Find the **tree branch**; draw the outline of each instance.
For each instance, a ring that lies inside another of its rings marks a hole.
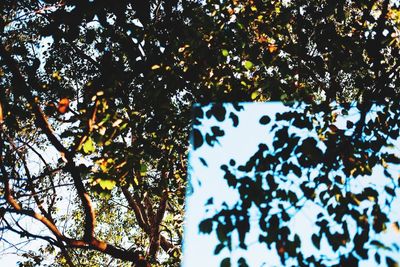
[[[15,82],[15,86],[14,90],[18,90],[20,95],[24,96],[32,107],[33,112],[36,118],[35,123],[45,134],[53,146],[64,156],[67,161],[66,168],[70,173],[73,179],[77,191],[85,212],[85,223],[84,240],[90,240],[94,238],[95,216],[94,210],[89,196],[84,186],[78,169],[73,162],[74,154],[64,147],[55,135],[52,128],[43,112],[38,104],[38,98],[34,98],[29,87],[20,71],[17,62],[12,57],[9,51],[1,43],[0,48],[0,55],[6,66],[8,67],[12,74]]]

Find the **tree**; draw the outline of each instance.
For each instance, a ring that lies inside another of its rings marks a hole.
[[[81,2],[11,2],[2,2],[2,42],[0,50],[2,65],[2,146],[3,224],[7,229],[29,238],[43,238],[54,248],[59,248],[60,254],[56,259],[61,265],[91,264],[103,265],[106,260],[102,254],[142,266],[162,260],[174,265],[179,259],[180,253],[182,213],[185,174],[186,134],[189,106],[178,76],[168,75],[169,68],[161,68],[167,83],[160,76],[158,57],[162,54],[162,48],[169,50],[178,45],[165,38],[176,18],[170,12],[177,12],[176,3],[170,2],[166,4],[147,2],[147,11],[133,2],[123,2],[119,5],[108,7],[105,3]],[[19,224],[20,217],[31,217],[46,227],[47,235],[37,235]],[[69,203],[71,208],[65,211],[59,208]],[[70,199],[67,198],[69,190],[73,192]],[[180,88],[172,91],[173,84]],[[182,18],[178,16],[176,20],[181,23]],[[161,248],[163,255],[157,255]],[[36,158],[39,162],[34,168]],[[110,224],[112,219],[118,223]],[[50,154],[58,155],[55,159]]]
[[[268,3],[253,1],[119,1],[110,5],[104,1],[67,1],[2,1],[0,25],[1,39],[0,53],[1,65],[1,137],[2,221],[4,229],[15,231],[23,237],[44,239],[51,246],[44,252],[58,248],[56,260],[61,265],[79,265],[83,255],[92,264],[102,264],[110,257],[140,265],[153,264],[175,264],[179,263],[186,170],[187,140],[191,120],[190,107],[193,102],[227,101],[304,100],[310,103],[317,101],[379,100],[398,93],[398,8],[388,1],[272,1]],[[17,222],[24,218],[32,218],[47,230],[46,235],[34,233]],[[372,106],[365,101],[361,110],[364,117]],[[65,211],[59,208],[71,201],[72,208]],[[332,117],[330,109],[325,108],[326,120]],[[118,225],[110,224],[111,218],[120,218]],[[360,119],[358,131],[365,131]],[[225,114],[217,114],[217,119],[224,118]]]

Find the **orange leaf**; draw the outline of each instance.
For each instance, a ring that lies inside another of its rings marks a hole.
[[[60,99],[60,100],[58,104],[58,111],[62,114],[66,113],[69,109],[69,104],[70,102],[68,98],[64,98]]]
[[[268,46],[268,50],[271,54],[272,53],[276,51],[277,51],[278,47],[277,45],[273,44],[269,44]]]

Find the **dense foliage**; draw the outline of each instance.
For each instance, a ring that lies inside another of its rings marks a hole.
[[[363,117],[372,106],[367,100],[382,100],[386,97],[397,96],[399,86],[398,71],[400,11],[393,1],[258,1],[202,1],[178,0],[116,1],[112,3],[100,0],[20,1],[3,0],[0,4],[0,106],[1,138],[0,149],[2,230],[15,232],[23,238],[45,240],[49,245],[34,253],[25,253],[27,266],[56,251],[53,264],[62,266],[115,264],[132,262],[139,267],[151,264],[176,265],[180,261],[188,136],[191,121],[190,108],[193,102],[228,101],[304,100],[308,103],[337,101],[341,103],[356,99],[364,103],[360,109]],[[25,227],[24,220],[32,220],[45,232]],[[386,131],[398,132],[395,121],[387,120]],[[355,139],[366,129],[361,118]],[[332,117],[329,107],[324,110],[326,121]],[[223,120],[226,114],[217,114],[215,118]]]

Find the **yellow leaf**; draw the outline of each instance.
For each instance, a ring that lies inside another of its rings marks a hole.
[[[52,77],[58,80],[61,80],[61,77],[58,71],[56,71],[52,73]]]
[[[95,151],[94,143],[92,139],[89,137],[86,141],[83,146],[83,151],[87,154],[89,154]]]
[[[251,99],[254,100],[258,97],[260,93],[257,91],[253,92],[251,95]]]
[[[115,181],[111,180],[101,180],[100,179],[99,184],[102,189],[112,190],[115,187],[116,183]]]
[[[134,183],[136,186],[139,185],[139,182],[136,176],[134,176],[133,181],[134,179]]]
[[[151,67],[151,70],[155,70],[160,68],[160,65],[156,65],[158,64],[154,65]]]

